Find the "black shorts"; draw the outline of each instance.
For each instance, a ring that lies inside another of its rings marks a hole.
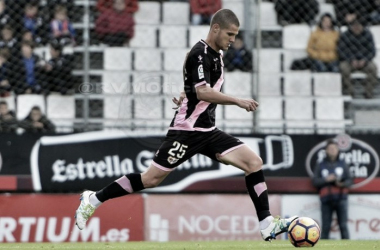
[[[243,142],[236,138],[218,129],[213,129],[215,130],[207,132],[189,131],[185,131],[169,130],[164,141],[156,153],[153,160],[153,165],[165,171],[172,171],[179,165],[198,153],[202,154],[212,159],[217,161],[216,154],[221,154],[222,156],[235,149],[243,145]]]

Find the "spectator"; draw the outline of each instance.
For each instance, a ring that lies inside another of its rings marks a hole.
[[[343,83],[343,94],[352,95],[354,94],[350,76],[351,72],[356,71],[362,71],[367,74],[367,78],[365,82],[365,98],[372,98],[373,94],[373,89],[377,81],[377,67],[372,60],[375,56],[376,52],[372,34],[368,29],[364,28],[360,21],[356,19],[349,25],[349,29],[341,35],[338,44],[338,50],[340,62],[340,67]]]
[[[74,0],[48,0],[46,4],[46,12],[48,20],[52,20],[54,17],[55,8],[58,6],[64,6],[67,10],[68,18],[71,20],[75,18],[75,15],[77,15],[77,12],[75,12],[75,5]]]
[[[23,30],[29,31],[33,37],[33,41],[37,44],[41,44],[43,41],[44,22],[43,18],[38,15],[38,5],[36,5],[32,3],[28,3],[25,7],[25,11],[23,19]]]
[[[45,94],[52,92],[60,92],[61,94],[65,94],[73,87],[71,73],[72,67],[72,63],[69,57],[62,55],[62,45],[58,42],[50,42],[50,49],[51,59],[43,66],[42,66],[43,90]]]
[[[17,126],[18,128],[18,123],[15,117],[15,116],[14,112],[9,110],[7,102],[3,101],[0,101],[0,132],[16,132]]]
[[[337,142],[328,139],[326,147],[326,157],[322,161],[318,163],[314,171],[313,184],[317,189],[318,187],[321,203],[322,225],[321,239],[328,239],[332,220],[332,215],[334,211],[337,213],[338,221],[342,239],[349,239],[349,233],[347,225],[348,215],[348,203],[347,199],[348,195],[348,189],[353,183],[353,181],[348,168],[343,160],[339,159],[339,148]]]
[[[62,45],[75,45],[75,31],[70,21],[67,16],[67,8],[61,5],[57,5],[55,9],[54,19],[52,20],[50,25],[51,31],[51,36],[53,39],[57,39]]]
[[[14,32],[10,25],[4,25],[4,26],[1,31],[2,38],[0,41],[0,48],[5,48],[9,49],[9,50],[12,55],[18,55],[19,53],[19,46],[18,41],[14,36]]]
[[[190,5],[192,17],[192,24],[195,25],[209,25],[212,17],[215,12],[216,12],[223,7],[222,6],[221,0],[190,0]]]
[[[334,5],[337,16],[337,21],[339,26],[346,26],[350,23],[356,19],[361,18],[364,25],[368,25],[371,20],[370,14],[376,7],[375,0],[331,0]]]
[[[10,95],[10,90],[11,92],[12,87],[9,80],[10,76],[10,69],[8,61],[9,54],[7,50],[0,50],[0,97],[5,97]]]
[[[102,11],[96,22],[96,31],[101,41],[111,46],[129,46],[129,41],[134,35],[134,28],[135,24],[133,15],[127,11],[126,6],[125,0],[113,0],[113,9]]]
[[[0,27],[1,29],[4,25],[12,23],[11,22],[11,18],[7,10],[5,0],[0,0]]]
[[[24,129],[25,129],[25,132],[33,133],[50,132],[55,132],[55,125],[42,114],[41,110],[38,106],[34,106],[31,110],[29,114],[24,120],[19,123],[19,126]]]
[[[372,25],[379,25],[380,23],[380,0],[375,0],[374,3],[374,8],[372,12],[370,14],[370,21]]]
[[[113,0],[98,0],[96,6],[99,12],[105,12],[113,9]],[[138,11],[139,6],[138,5],[138,1],[136,0],[125,0],[126,9],[125,7],[125,9],[127,13],[133,14]]]
[[[330,14],[324,14],[321,18],[317,28],[311,35],[309,39],[307,50],[308,54],[312,61],[312,70],[318,72],[339,72],[339,65],[338,60],[337,45],[339,38],[339,32],[334,29],[334,22]]]
[[[23,42],[21,46],[21,57],[18,61],[14,63],[13,76],[16,82],[15,87],[15,94],[23,94],[40,93],[41,89],[40,81],[39,76],[39,70],[41,62],[39,57],[33,53],[34,45],[30,42]]]
[[[223,59],[224,59],[225,68],[229,71],[237,70],[246,71],[244,72],[252,71],[252,52],[245,48],[245,47],[243,39],[239,36],[235,37],[235,41],[227,51]]]
[[[314,23],[315,18],[319,11],[319,3],[315,0],[294,0],[290,1],[286,0],[278,0],[275,4],[275,9],[277,13],[278,17],[278,22],[282,25],[292,24],[299,23],[306,23],[310,25]]]

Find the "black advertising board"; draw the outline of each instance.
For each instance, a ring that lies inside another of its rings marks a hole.
[[[32,174],[34,191],[53,192],[76,192],[85,189],[92,189],[97,190],[101,188],[124,174],[142,172],[148,167],[164,136],[160,135],[127,135],[123,132],[113,131],[103,131],[65,135],[44,136],[32,135],[0,135],[0,175],[25,175]],[[379,167],[380,135],[340,135],[336,136],[320,135],[268,135],[236,136],[263,158],[263,168],[268,179],[308,179],[312,176],[315,163],[324,157],[324,144],[327,139],[335,137],[339,143],[341,151],[340,157],[345,159],[355,177],[355,188],[367,187],[372,185],[371,190],[380,192],[380,187],[374,186],[380,178]],[[202,155],[197,155],[183,164],[170,174],[159,187],[151,190],[157,192],[180,192],[199,182],[212,181],[213,186],[218,180],[245,176],[241,171],[233,167],[214,162]],[[219,187],[215,186],[215,190],[224,190]]]

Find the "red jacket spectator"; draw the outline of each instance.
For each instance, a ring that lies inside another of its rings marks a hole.
[[[95,29],[99,36],[99,37],[103,42],[112,46],[124,46],[129,44],[129,40],[134,36],[134,27],[135,23],[134,20],[133,15],[125,11],[126,7],[123,0],[116,0],[113,4],[113,8],[109,10],[102,12],[96,21],[96,27]]]
[[[98,0],[97,3],[96,8],[97,6],[98,11],[102,12],[113,9],[112,8],[113,0]],[[138,5],[138,1],[136,0],[125,0],[126,8],[126,12],[133,14],[134,13],[138,10],[139,6]]]
[[[190,0],[191,12],[194,14],[208,15],[210,16],[214,14],[217,11],[222,8],[222,5],[221,0]]]

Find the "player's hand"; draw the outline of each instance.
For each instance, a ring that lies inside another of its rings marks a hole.
[[[254,111],[258,108],[259,104],[258,102],[252,99],[240,99],[238,103],[238,106],[246,110],[247,112]]]
[[[173,103],[177,106],[172,108],[174,109],[178,109],[181,105],[183,101],[186,97],[186,96],[185,92],[181,92],[180,97],[179,95],[179,99],[178,99],[175,97],[174,96],[172,100],[173,102]]]

